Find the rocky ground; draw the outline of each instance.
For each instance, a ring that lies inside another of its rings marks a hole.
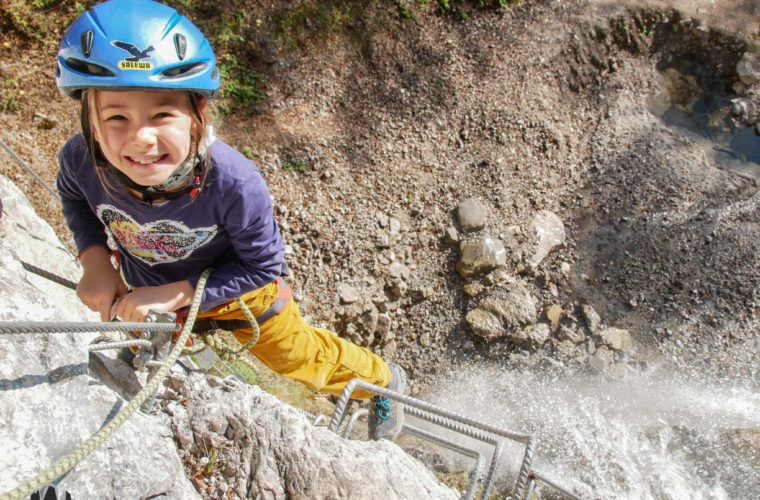
[[[758,378],[757,344],[760,224],[757,160],[745,161],[720,139],[755,125],[760,107],[756,56],[746,48],[757,43],[758,27],[750,15],[737,25],[737,9],[757,13],[757,1],[733,1],[717,10],[714,2],[641,2],[625,8],[600,0],[582,2],[527,0],[499,10],[460,10],[460,14],[436,15],[432,4],[402,20],[395,11],[367,7],[343,31],[291,48],[264,34],[254,41],[264,48],[257,65],[267,82],[267,99],[257,106],[225,116],[217,125],[217,136],[252,155],[268,181],[286,242],[296,296],[309,319],[366,345],[408,369],[415,392],[460,363],[487,359],[524,366],[559,364],[614,376],[663,356],[723,372]],[[4,112],[1,139],[53,186],[56,150],[77,127],[76,106],[57,94],[52,76],[53,43],[32,51],[10,33],[2,34],[2,77],[24,87],[20,108]],[[54,198],[4,153],[0,172],[15,181],[62,236],[66,234]],[[670,119],[701,114],[714,141],[671,124]]]

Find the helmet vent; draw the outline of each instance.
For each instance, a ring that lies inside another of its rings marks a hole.
[[[92,49],[93,37],[93,30],[87,30],[82,32],[80,36],[80,43],[82,51],[85,57],[88,58],[90,57]]]
[[[65,62],[68,67],[77,72],[93,76],[103,76],[108,77],[115,76],[115,74],[106,68],[89,62],[73,58],[68,58]]]
[[[202,72],[207,68],[207,64],[203,62],[194,62],[170,68],[162,72],[160,76],[170,79],[181,78],[191,76]]]
[[[174,43],[177,54],[180,61],[184,60],[186,52],[187,46],[187,41],[185,36],[179,33],[174,35]]]

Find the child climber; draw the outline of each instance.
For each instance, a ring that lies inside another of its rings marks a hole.
[[[346,341],[329,331],[307,325],[279,277],[284,265],[284,247],[265,182],[253,162],[212,135],[207,104],[218,92],[220,77],[211,46],[197,27],[170,7],[148,0],[109,0],[82,14],[65,33],[58,54],[55,80],[63,93],[81,102],[81,133],[68,140],[59,154],[58,188],[62,199],[64,216],[75,238],[83,273],[76,291],[82,302],[107,321],[116,316],[126,321],[142,321],[150,309],[168,312],[189,306],[202,271],[213,268],[202,295],[198,320],[245,320],[234,298],[240,297],[259,320],[260,338],[250,351],[276,372],[301,382],[316,391],[337,394],[355,377],[403,394],[407,378],[401,366],[386,363],[369,350]],[[370,437],[394,439],[404,423],[401,405],[375,395],[370,416]],[[118,247],[121,273],[112,267],[105,229]],[[252,329],[242,324],[232,332],[244,344],[252,338]],[[355,397],[368,398],[373,394],[356,390]]]

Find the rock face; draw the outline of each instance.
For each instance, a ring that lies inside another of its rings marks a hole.
[[[201,375],[174,374],[153,414],[134,413],[114,434],[55,485],[59,495],[66,490],[75,498],[166,498],[170,499],[217,498],[457,498],[458,494],[439,483],[425,467],[390,442],[346,441],[323,427],[313,427],[300,413],[254,386],[215,384],[212,388]],[[96,333],[55,333],[47,334],[0,334],[0,443],[11,452],[0,456],[0,493],[8,493],[78,448],[117,414],[127,403],[115,392],[88,374],[88,345]],[[97,315],[86,309],[69,289],[23,270],[19,257],[66,279],[76,280],[79,273],[73,257],[67,253],[49,226],[35,215],[24,196],[5,178],[0,176],[0,195],[4,210],[0,223],[0,321],[98,321]],[[186,470],[206,472],[194,475],[194,483],[186,478]],[[101,356],[100,364],[116,361]]]
[[[177,435],[180,451],[186,462],[201,463],[206,471],[202,482],[208,494],[215,498],[228,492],[242,498],[434,498],[438,499],[457,498],[455,493],[439,483],[422,464],[388,441],[366,442],[339,439],[324,427],[313,427],[305,416],[282,404],[277,399],[254,386],[225,383],[212,379],[213,388],[202,375],[172,375],[171,386],[163,403],[165,410],[172,415],[172,426]],[[214,458],[210,463],[202,458],[210,456]]]
[[[0,334],[0,422],[0,443],[14,453],[3,453],[0,459],[0,492],[6,493],[35,476],[77,448],[116,415],[125,402],[114,393],[88,376],[88,344],[97,335],[92,333],[54,333],[50,334]],[[0,177],[0,196],[3,200],[4,212],[0,224],[0,321],[97,321],[96,315],[83,306],[72,291],[44,278],[25,272],[20,259],[74,281],[79,273],[73,257],[67,253],[47,223],[38,218],[22,193],[4,177]],[[58,492],[67,491],[75,498],[141,498],[157,496],[180,499],[198,498],[197,493],[185,476],[164,416],[137,414],[129,418],[110,438],[70,472],[57,485]]]

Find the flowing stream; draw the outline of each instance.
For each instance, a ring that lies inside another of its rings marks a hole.
[[[760,388],[750,380],[705,380],[692,374],[680,374],[663,367],[652,367],[641,373],[630,372],[621,380],[613,381],[582,375],[533,375],[502,368],[480,366],[453,373],[443,385],[430,389],[423,398],[449,410],[514,431],[533,433],[536,439],[533,468],[552,481],[586,499],[741,499],[760,498]],[[523,447],[515,443],[506,447],[501,461],[504,465],[500,480],[494,486],[512,485],[522,457]],[[543,487],[543,498],[562,498],[549,488]],[[476,443],[447,433],[450,438],[475,447]],[[747,433],[755,440],[754,448],[746,445]]]

